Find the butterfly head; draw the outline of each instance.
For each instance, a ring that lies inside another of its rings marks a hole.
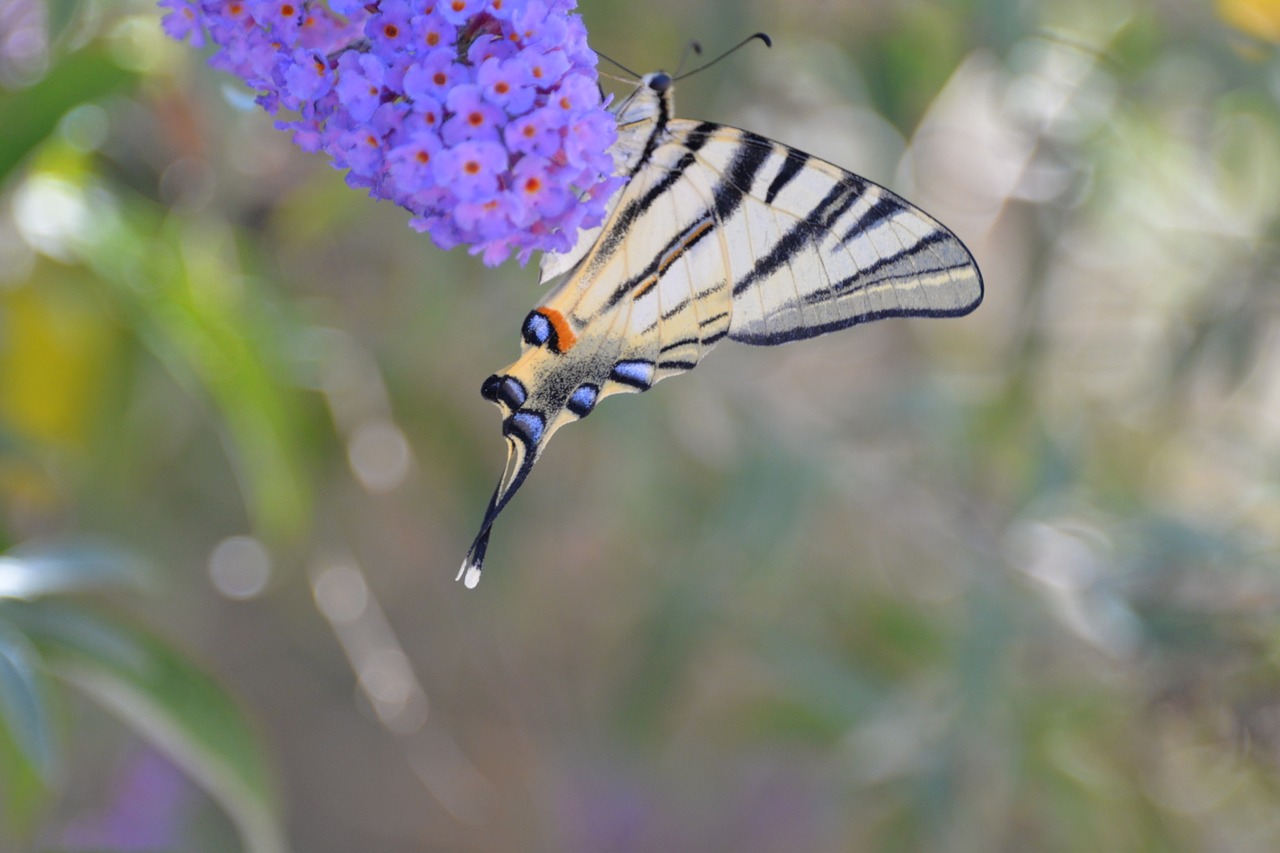
[[[661,95],[669,91],[673,84],[673,78],[667,73],[663,71],[658,71],[645,75],[642,79],[642,83],[656,94]]]
[[[633,92],[622,101],[616,109],[616,117],[620,127],[637,122],[647,122],[656,119],[663,121],[671,117],[673,106],[674,78],[665,71],[656,71],[643,76]]]

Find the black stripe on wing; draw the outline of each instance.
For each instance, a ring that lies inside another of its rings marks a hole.
[[[829,192],[804,217],[800,219],[762,256],[757,258],[751,270],[734,284],[732,293],[736,296],[783,267],[790,260],[813,243],[818,242],[830,233],[830,225],[854,204],[865,193],[866,186],[847,181],[834,184]]]
[[[765,198],[766,204],[772,204],[779,193],[800,173],[810,158],[808,154],[797,149],[782,146],[786,153],[781,166],[773,181],[769,185]],[[775,147],[770,142],[770,148]]]
[[[721,126],[705,121],[692,129],[681,143],[687,152],[674,167],[659,181],[645,191],[643,195],[628,202],[615,220],[601,237],[594,252],[598,263],[608,259],[628,237],[636,220],[646,213],[652,205],[675,185],[689,168],[698,163],[696,153]],[[652,150],[647,150],[637,167],[637,171],[647,164],[652,155]],[[654,134],[661,132],[665,125],[660,123]]]
[[[800,324],[787,329],[756,333],[733,331],[730,336],[746,343],[772,344],[811,337],[863,322],[897,316],[959,316],[969,313],[981,303],[983,294],[982,274],[962,241],[926,213],[878,184],[822,161],[816,161],[839,175],[826,194],[803,215],[779,210],[780,214],[797,218],[734,283],[732,293],[736,298],[772,275],[807,251],[831,255],[816,248],[828,239],[843,247],[900,213],[910,213],[932,230],[922,236],[912,234],[916,242],[840,279],[825,282],[784,305],[792,308],[833,302],[854,296],[861,287],[898,280],[904,282],[950,271],[971,271],[975,292],[971,301],[948,307],[901,306],[857,312],[828,322]],[[698,155],[707,170],[721,175],[718,189],[731,187],[744,197],[769,206],[815,157],[752,133],[723,127],[737,134],[735,158],[748,146],[786,155],[761,199],[753,184],[743,183]],[[877,198],[851,222],[845,225],[840,220],[870,192]],[[927,257],[935,261],[927,267],[919,264]]]
[[[733,215],[746,195],[739,187],[752,185],[758,172],[768,159],[773,147],[762,137],[752,135],[751,144],[741,145],[713,191],[712,208],[671,238],[649,261],[643,269],[617,286],[606,303],[606,308],[612,308],[636,288],[660,275],[686,252],[716,229],[705,227],[709,216],[720,224]],[[600,254],[603,258],[625,239],[626,231],[666,192],[678,191],[677,184],[693,164],[697,162],[696,153],[721,126],[703,122],[681,144],[688,150],[674,168],[640,198],[630,203],[602,240]]]

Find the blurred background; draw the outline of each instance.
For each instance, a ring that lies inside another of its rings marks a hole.
[[[902,0],[583,1],[593,46],[639,72],[675,65],[690,38],[714,54],[757,29],[773,36],[680,85],[680,114],[748,127],[833,160],[916,200],[968,242],[986,275],[986,303],[966,319],[891,321],[773,350],[724,344],[693,374],[609,403],[560,435],[495,530],[483,584],[469,592],[453,580],[506,455],[497,412],[477,394],[481,379],[516,356],[520,320],[539,297],[535,268],[489,270],[461,251],[442,253],[406,226],[408,214],[349,189],[324,161],[296,150],[233,79],[207,69],[199,52],[164,38],[150,3],[2,0],[0,27],[0,848],[7,850],[373,851],[1273,850],[1280,846],[1280,337],[1280,3],[1275,0]]]

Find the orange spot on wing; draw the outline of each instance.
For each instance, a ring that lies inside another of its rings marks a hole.
[[[538,308],[538,312],[544,316],[551,324],[556,334],[556,352],[561,353],[566,352],[576,344],[576,337],[565,317],[558,310],[546,308]]]

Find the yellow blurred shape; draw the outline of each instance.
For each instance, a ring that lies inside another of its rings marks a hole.
[[[1280,0],[1218,0],[1217,4],[1218,12],[1222,19],[1232,26],[1252,36],[1274,42],[1280,42]]]
[[[90,305],[57,288],[28,285],[0,294],[0,420],[8,430],[28,439],[47,444],[70,446],[83,444],[88,432],[89,420],[104,379],[112,338],[108,322]]]

